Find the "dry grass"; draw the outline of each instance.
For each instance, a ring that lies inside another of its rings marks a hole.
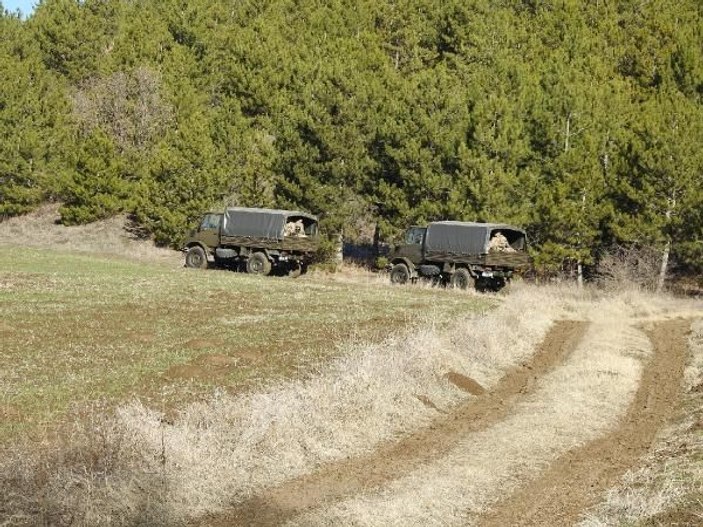
[[[107,439],[96,442],[91,427],[76,426],[69,444],[47,444],[44,456],[14,455],[5,459],[3,486],[20,490],[9,507],[35,518],[50,517],[55,524],[68,523],[63,517],[78,525],[101,524],[130,525],[147,516],[153,525],[174,525],[250,494],[256,490],[312,470],[321,463],[370,450],[379,442],[425,424],[435,415],[414,396],[423,392],[438,406],[451,406],[467,395],[442,377],[448,371],[471,373],[472,364],[482,364],[481,381],[488,387],[501,376],[501,369],[528,356],[549,327],[553,313],[543,309],[530,317],[520,316],[537,301],[533,291],[526,289],[515,293],[513,302],[507,302],[493,315],[467,318],[449,330],[419,317],[416,330],[393,336],[378,344],[348,342],[335,362],[321,369],[320,374],[304,380],[290,381],[266,391],[233,396],[221,391],[211,401],[188,406],[172,422],[161,412],[137,402],[121,408],[115,419],[96,418],[95,425]],[[392,288],[393,294],[419,294],[411,288]],[[419,289],[420,294],[438,294],[432,290]],[[451,292],[449,298],[463,298]]]
[[[703,525],[703,320],[694,323],[690,339],[691,357],[686,373],[685,386],[686,395],[684,405],[676,423],[662,432],[654,448],[638,468],[625,474],[617,487],[609,490],[600,504],[587,513],[579,525],[583,527],[601,527],[615,525],[663,526],[668,525]]]
[[[257,456],[255,444],[239,443],[235,432],[255,439],[258,420],[278,420],[282,411],[289,421],[307,422],[297,417],[292,390],[236,396],[227,395],[293,378],[295,386],[316,386],[315,375],[327,359],[369,346],[408,326],[440,328],[458,315],[486,310],[495,302],[486,298],[433,288],[389,286],[388,281],[350,284],[313,277],[296,280],[254,277],[228,272],[202,272],[90,255],[5,246],[0,254],[0,308],[3,345],[0,373],[0,517],[16,524],[130,524],[149,517],[147,524],[168,524],[213,506],[227,495],[216,489],[223,460]],[[115,403],[135,397],[142,401],[120,409],[116,418],[109,417]],[[246,427],[229,430],[228,422],[243,412]],[[415,355],[427,354],[433,343],[419,338]],[[183,505],[172,499],[193,486],[195,492]],[[342,384],[324,395],[334,401],[338,390],[355,390]],[[385,361],[381,355],[365,374],[370,377]],[[203,399],[211,403],[178,409],[189,401]],[[220,441],[229,458],[217,459]],[[272,396],[273,406],[266,412],[259,409]],[[364,405],[375,404],[373,392],[367,393]],[[324,422],[314,423],[323,435]],[[299,427],[290,433],[306,435]],[[214,400],[209,394],[219,386]],[[365,415],[365,405],[355,411]],[[225,400],[228,411],[220,412]]]
[[[414,396],[422,392],[439,407],[448,408],[467,396],[443,378],[447,371],[463,372],[490,389],[506,368],[528,357],[553,320],[580,309],[583,293],[566,289],[525,289],[518,290],[493,314],[465,319],[447,329],[423,323],[421,329],[394,336],[379,344],[348,344],[339,359],[308,380],[290,381],[270,390],[233,397],[223,392],[209,402],[189,406],[173,421],[164,420],[164,415],[137,402],[122,408],[115,420],[101,422],[111,440],[95,443],[89,430],[78,428],[70,443],[81,452],[88,453],[89,463],[60,463],[46,474],[39,494],[53,498],[32,506],[43,514],[72,514],[74,523],[132,524],[147,516],[153,525],[173,525],[221,507],[265,487],[313,470],[318,464],[371,450],[380,441],[406,433],[428,422],[436,414]],[[24,489],[37,485],[30,464],[16,462],[5,473],[22,474],[25,467]],[[564,369],[562,382],[572,383],[578,376]],[[437,483],[430,473],[418,477]],[[653,308],[644,306],[642,314],[651,314]],[[446,503],[455,497],[449,494],[439,502]],[[633,299],[625,298],[621,303],[628,306]],[[493,445],[486,454],[494,457]],[[507,429],[501,434],[512,434],[514,430]],[[23,495],[37,496],[36,490]],[[446,481],[438,487],[447,490]]]
[[[60,216],[58,211],[60,204],[46,204],[33,212],[24,216],[11,218],[0,223],[0,246],[7,245],[46,249],[68,250],[111,255],[144,261],[159,262],[175,267],[182,267],[182,255],[177,251],[155,247],[151,240],[143,240],[130,233],[130,223],[125,216],[119,216],[87,225],[67,227],[58,223]]]
[[[595,301],[564,305],[545,303],[553,317],[564,315],[565,306],[594,321],[584,340],[562,365],[541,380],[537,392],[518,407],[508,419],[484,431],[471,434],[441,460],[393,483],[381,492],[357,497],[324,510],[312,513],[296,520],[292,525],[466,525],[472,522],[471,514],[482,512],[502,495],[526,479],[533,477],[552,460],[572,448],[588,442],[613,427],[624,413],[637,387],[643,362],[650,353],[650,343],[641,331],[632,326],[628,319],[641,310],[651,313],[652,305],[649,298],[642,298],[635,306],[631,297],[610,301]],[[548,291],[531,292],[537,299]]]
[[[302,378],[314,374],[321,361],[339,354],[338,343],[350,341],[376,342],[409,324],[422,324],[427,317],[440,325],[459,313],[488,309],[491,300],[434,289],[391,287],[388,282],[352,285],[312,279],[268,279],[222,271],[203,272],[111,259],[91,255],[6,247],[0,254],[0,333],[3,343],[0,388],[0,442],[63,419],[70,407],[105,398],[120,401],[137,395],[148,404],[163,409],[208,396],[215,386],[237,392],[282,378]]]

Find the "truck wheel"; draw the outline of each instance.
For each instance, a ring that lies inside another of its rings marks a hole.
[[[205,269],[208,265],[207,257],[204,250],[199,246],[194,246],[189,248],[186,254],[185,261],[185,266],[191,268]]]
[[[289,265],[288,270],[288,274],[287,272],[288,277],[295,278],[299,277],[302,274],[303,270],[302,265],[298,262],[291,262]]]
[[[390,276],[390,280],[392,284],[404,284],[408,282],[410,278],[410,273],[408,267],[404,264],[400,263],[393,266],[391,270]]]
[[[476,289],[480,292],[498,292],[505,287],[506,283],[505,278],[489,278],[487,279],[481,279],[476,282]]]
[[[246,268],[248,273],[253,274],[257,274],[265,276],[271,272],[271,263],[263,252],[256,252],[251,255],[247,261]]]
[[[506,286],[506,280],[503,278],[494,278],[491,283],[491,289],[496,292],[498,292]]]
[[[471,288],[475,288],[475,281],[468,270],[469,269],[464,268],[460,268],[455,270],[451,277],[450,282],[452,287],[465,290]]]

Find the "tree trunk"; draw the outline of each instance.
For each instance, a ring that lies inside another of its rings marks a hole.
[[[656,288],[657,292],[661,292],[663,288],[666,277],[669,259],[670,254],[671,244],[670,240],[667,240],[662,253],[662,257],[658,280]]]
[[[579,288],[583,288],[583,268],[581,260],[577,260],[577,283]]]
[[[336,241],[335,264],[338,270],[341,270],[343,263],[343,252],[344,244],[343,239],[344,241],[343,233],[338,233]]]
[[[377,222],[374,229],[373,240],[373,254],[375,258],[379,257],[380,253],[380,226],[379,222]]]
[[[661,292],[663,288],[666,277],[671,247],[671,239],[669,235],[666,231],[670,225],[671,219],[675,209],[677,201],[675,191],[673,191],[672,196],[668,199],[667,208],[665,215],[666,220],[665,225],[666,242],[664,246],[659,274],[658,278],[656,291]]]

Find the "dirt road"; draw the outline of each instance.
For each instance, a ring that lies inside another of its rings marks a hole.
[[[555,461],[542,475],[502,502],[479,523],[482,527],[549,525],[570,525],[577,520],[581,512],[599,498],[599,494],[614,484],[617,478],[633,466],[649,449],[657,433],[675,411],[680,395],[680,386],[686,359],[686,338],[691,322],[683,319],[657,323],[648,333],[654,347],[654,355],[646,367],[637,394],[620,426],[610,434],[569,452]]]
[[[430,465],[469,434],[486,430],[508,417],[521,402],[532,395],[541,378],[566,360],[580,342],[589,325],[582,321],[564,321],[556,324],[545,338],[531,362],[509,372],[495,388],[476,397],[448,413],[438,412],[438,417],[431,426],[399,441],[382,446],[367,456],[349,459],[324,466],[315,473],[291,480],[234,506],[222,514],[204,518],[197,524],[210,526],[241,525],[280,525],[356,495],[372,493],[409,473]],[[691,323],[685,319],[654,323],[647,333],[653,347],[653,355],[647,362],[633,402],[615,430],[559,457],[545,470],[534,475],[536,479],[523,481],[513,494],[495,503],[491,512],[484,514],[467,514],[467,521],[484,525],[571,525],[588,505],[646,452],[656,434],[676,407],[686,354],[686,334]],[[470,382],[463,382],[468,389],[475,386]]]

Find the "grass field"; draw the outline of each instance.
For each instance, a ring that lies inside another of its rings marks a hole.
[[[126,235],[120,219],[84,227],[56,227],[50,210],[33,219],[0,223],[0,525],[45,525],[184,526],[266,525],[266,512],[279,522],[304,525],[465,525],[488,520],[487,506],[532,524],[511,493],[541,485],[574,497],[568,512],[585,526],[689,524],[700,519],[701,489],[702,305],[698,302],[648,294],[626,285],[612,291],[518,284],[504,295],[490,296],[425,286],[391,287],[386,277],[347,268],[343,273],[308,275],[299,279],[254,277],[225,271],[184,270],[179,253],[161,250]],[[597,491],[577,477],[544,469],[574,444],[588,470],[611,465],[621,458],[594,446],[632,445],[633,441],[616,439],[630,430],[622,417],[635,388],[655,391],[656,386],[672,388],[671,403],[681,398],[681,413],[659,437],[644,464],[631,462],[619,485],[588,507],[580,501],[617,483],[603,478]],[[666,343],[683,355],[686,320],[694,320],[683,392],[676,389],[677,378],[651,380],[644,374],[651,355],[672,362]],[[663,336],[653,348],[643,331],[675,323],[681,334]],[[524,506],[538,511],[549,494],[535,491]],[[581,337],[567,338],[560,327],[584,328]],[[18,247],[25,237],[38,243],[35,248]],[[317,508],[316,497],[337,497]]]
[[[208,395],[216,385],[235,393],[283,378],[309,376],[324,360],[337,354],[339,344],[351,341],[376,342],[398,329],[429,322],[439,326],[457,315],[486,310],[496,303],[496,299],[431,287],[392,287],[379,277],[345,281],[310,275],[300,279],[262,278],[224,271],[195,271],[154,263],[129,261],[115,257],[4,246],[0,254],[0,333],[2,365],[0,369],[0,442],[50,427],[82,411],[83,406],[100,401],[110,404],[136,398],[157,409],[166,410]]]
[[[464,389],[448,381],[445,374],[472,371],[483,386],[490,387],[508,366],[527,356],[550,322],[547,312],[522,317],[536,299],[530,296],[515,304],[501,297],[424,286],[392,287],[385,277],[361,273],[306,276],[300,279],[262,278],[221,271],[185,270],[178,261],[159,264],[52,249],[30,250],[5,246],[0,257],[0,314],[2,318],[2,435],[0,439],[0,516],[11,515],[10,525],[179,525],[218,510],[230,500],[311,469],[320,463],[359,453],[432,421],[440,407],[449,407],[466,397]]]

